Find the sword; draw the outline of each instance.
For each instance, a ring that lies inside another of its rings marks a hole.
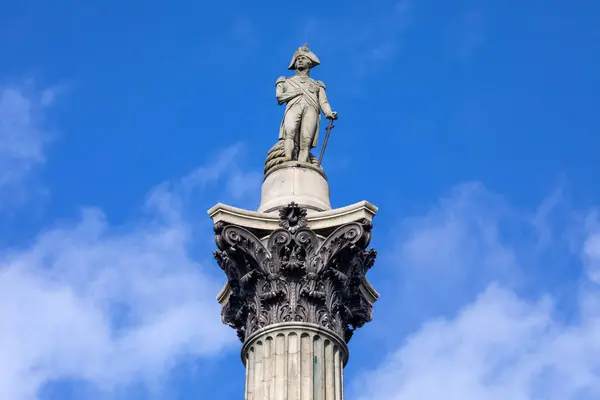
[[[327,128],[326,129],[326,134],[323,145],[321,151],[318,163],[319,167],[321,165],[324,154],[331,131],[335,126],[333,125],[334,119],[332,118],[330,119],[329,120],[329,124]]]

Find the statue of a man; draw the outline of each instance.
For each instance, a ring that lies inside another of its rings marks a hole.
[[[289,161],[293,159],[295,151],[295,143],[299,144],[298,161],[309,162],[309,151],[316,146],[318,141],[320,113],[322,111],[327,119],[337,120],[337,113],[333,111],[327,99],[325,85],[322,81],[313,80],[309,75],[312,68],[320,64],[318,57],[309,49],[308,44],[296,49],[288,69],[297,71],[294,77],[280,77],[276,83],[276,97],[280,105],[287,103],[280,129],[279,138],[284,140],[285,159]]]

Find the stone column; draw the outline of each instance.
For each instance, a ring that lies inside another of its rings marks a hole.
[[[346,344],[334,333],[317,325],[301,323],[283,323],[264,327],[252,335],[245,343],[242,350],[242,357],[247,369],[246,380],[246,400],[310,400],[314,399],[331,400],[343,400],[343,368],[347,360],[348,353]]]
[[[280,208],[277,215],[252,212],[218,204],[209,211],[215,223],[215,238],[219,250],[215,251],[215,258],[227,277],[227,283],[217,298],[222,305],[222,320],[237,331],[238,336],[243,343],[242,359],[247,369],[245,399],[250,400],[343,400],[343,369],[348,359],[347,344],[355,330],[371,320],[372,306],[378,295],[366,279],[366,273],[374,264],[376,253],[374,249],[367,249],[371,238],[372,218],[377,208],[365,202],[340,209],[308,213],[307,209],[292,202]]]

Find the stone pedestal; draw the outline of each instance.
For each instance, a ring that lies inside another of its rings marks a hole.
[[[295,162],[286,162],[270,169],[267,173],[262,184],[261,195],[261,202],[258,211],[268,213],[293,202],[310,210],[320,211],[331,210],[330,199],[330,191],[326,176],[321,168],[311,164]]]
[[[246,400],[343,400],[343,369],[348,357],[347,345],[334,333],[314,324],[298,323],[279,323],[259,330],[246,340],[242,350],[242,358],[246,368]]]
[[[371,237],[372,219],[378,208],[365,201],[342,208],[323,211],[310,210],[293,202],[278,206],[279,211],[269,213],[250,211],[219,204],[208,211],[214,223],[216,245],[215,258],[227,277],[227,282],[217,298],[222,306],[222,320],[237,331],[238,336],[243,343],[242,358],[247,368],[246,387],[246,400],[343,400],[343,368],[348,358],[347,344],[355,331],[371,320],[373,304],[379,296],[365,276],[374,263],[377,252],[368,248]],[[296,169],[292,167],[281,170],[287,173]],[[280,198],[266,196],[268,201]],[[267,190],[269,196],[275,191]]]

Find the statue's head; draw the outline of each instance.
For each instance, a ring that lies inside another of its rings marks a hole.
[[[308,44],[305,45],[297,49],[291,61],[290,66],[287,68],[291,70],[300,69],[309,69],[316,66],[320,64],[319,58],[308,48]]]
[[[294,67],[298,70],[309,69],[313,66],[311,60],[307,57],[301,54],[296,58]]]

